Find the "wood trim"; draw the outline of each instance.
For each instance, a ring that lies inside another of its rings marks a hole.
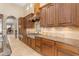
[[[52,3],[47,3],[49,4],[46,4],[39,8],[40,9],[41,9],[51,4]]]

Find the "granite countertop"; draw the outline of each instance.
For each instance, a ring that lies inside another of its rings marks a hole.
[[[66,37],[56,36],[51,35],[53,36],[48,35],[50,36],[46,35],[40,34],[38,35],[33,35],[36,37],[40,37],[52,40],[59,42],[65,43],[71,45],[75,47],[78,47],[79,49],[79,40],[78,39],[74,39]]]
[[[0,54],[0,56],[10,56],[12,52],[10,47],[9,42],[7,38],[8,37],[1,38],[3,39],[2,45],[3,44],[2,50],[3,48],[3,50]]]
[[[38,35],[36,36],[40,37],[52,40],[64,43],[72,45],[79,48],[79,40],[75,39],[72,39],[64,37],[52,36],[48,36],[44,35],[40,34],[42,35]]]

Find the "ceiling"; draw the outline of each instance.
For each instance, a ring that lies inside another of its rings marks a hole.
[[[23,7],[29,5],[29,3],[14,3],[17,5]]]

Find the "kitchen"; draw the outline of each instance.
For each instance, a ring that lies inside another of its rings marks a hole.
[[[5,8],[6,10],[10,8],[13,12],[8,11],[6,12],[5,13],[6,18],[5,18],[6,20],[7,16],[11,16],[10,18],[12,19],[12,17],[16,20],[14,22],[12,21],[14,25],[13,29],[13,33],[9,34],[6,33],[6,26],[4,26],[5,25],[3,21],[3,26],[4,27],[2,33],[4,34],[1,36],[5,36],[4,39],[7,38],[8,38],[8,40],[4,40],[3,42],[5,47],[4,48],[4,50],[6,50],[5,48],[6,47],[8,48],[7,51],[9,51],[2,54],[3,55],[9,55],[9,56],[13,54],[13,56],[16,56],[17,53],[21,53],[26,56],[30,55],[31,54],[31,56],[35,56],[33,55],[30,53],[32,49],[33,50],[33,54],[37,55],[37,56],[41,55],[39,56],[78,56],[79,54],[79,3],[17,3],[13,4],[9,3],[11,4],[2,4],[0,7],[3,5],[4,7],[6,6],[4,5],[9,6]],[[27,54],[23,54],[23,50],[27,53]],[[23,43],[23,46],[24,44],[23,48],[21,47]],[[10,54],[5,54],[5,53],[9,53]],[[20,41],[20,45],[18,44]],[[21,56],[23,55],[19,54],[17,55],[21,55]],[[13,36],[15,37],[10,37]],[[28,48],[25,48],[26,47]]]

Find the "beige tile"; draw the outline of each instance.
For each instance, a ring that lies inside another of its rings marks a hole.
[[[22,42],[20,40],[16,39],[15,38],[13,35],[8,35],[8,37],[12,51],[11,57],[12,56],[41,56],[41,55],[26,45]]]

